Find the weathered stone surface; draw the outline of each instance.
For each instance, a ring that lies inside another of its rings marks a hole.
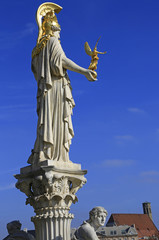
[[[7,224],[7,228],[9,235],[5,238],[2,240],[35,240],[34,236],[22,230],[21,229],[21,225],[22,225],[19,221],[15,220],[16,221],[13,221]]]
[[[83,176],[86,174],[86,170],[80,170],[80,165],[71,163],[72,168],[68,169],[70,164],[64,164],[62,170],[62,165],[58,169],[55,164],[51,164],[46,161],[41,167],[37,167],[29,166],[21,169],[20,174],[15,175],[17,180],[16,187],[21,191],[25,193],[27,197],[26,204],[30,204],[33,207],[36,214],[32,219],[34,223],[36,232],[36,238],[39,240],[65,239],[68,240],[70,239],[70,225],[73,218],[73,214],[69,213],[70,208],[71,204],[78,201],[76,193],[86,182],[86,178]]]

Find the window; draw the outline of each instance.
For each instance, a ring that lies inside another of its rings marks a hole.
[[[113,231],[110,231],[110,235],[113,235]]]
[[[116,233],[118,232],[114,231],[114,235],[116,235]]]
[[[121,234],[125,234],[126,233],[124,229],[123,231],[122,229]]]

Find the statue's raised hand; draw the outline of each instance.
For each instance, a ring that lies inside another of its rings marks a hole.
[[[97,81],[96,76],[97,78],[97,76],[96,72],[89,69],[87,69],[84,75],[85,75],[85,76],[89,81],[94,82],[92,81]]]
[[[96,77],[97,77],[97,73],[94,71],[89,69],[83,68],[78,65],[68,58],[67,57],[63,57],[62,62],[63,67],[66,69],[77,72],[81,74],[85,75],[85,76],[89,81],[93,81],[92,82],[97,80]]]

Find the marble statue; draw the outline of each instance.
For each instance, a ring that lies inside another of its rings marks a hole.
[[[73,108],[75,105],[73,97],[69,78],[67,72],[69,70],[82,74],[90,81],[96,81],[96,75],[94,71],[90,69],[86,69],[81,67],[66,57],[60,43],[60,26],[55,15],[63,8],[58,5],[50,2],[47,2],[40,5],[36,14],[36,18],[39,29],[39,33],[36,46],[33,50],[32,55],[32,68],[37,84],[37,110],[38,118],[36,139],[32,153],[28,160],[29,165],[20,169],[20,174],[16,174],[15,177],[17,180],[16,187],[27,196],[26,200],[26,204],[30,204],[34,209],[35,214],[31,219],[35,227],[36,239],[41,240],[57,240],[61,239],[70,240],[70,236],[71,222],[74,216],[70,211],[70,206],[78,201],[76,194],[79,189],[87,182],[85,176],[87,170],[81,170],[81,164],[71,162],[69,158],[69,150],[72,139],[74,135],[71,116]],[[98,214],[92,212],[90,221],[85,222],[81,228],[86,230],[95,236],[96,225],[101,225],[107,213],[103,210]],[[97,55],[96,49],[92,53],[92,63]],[[97,215],[97,218],[93,218]]]
[[[89,218],[86,222],[85,220],[82,225],[76,230],[72,239],[73,240],[98,240],[98,238],[96,234],[96,232],[99,227],[104,225],[106,218],[106,217],[108,214],[106,210],[102,207],[94,207],[89,213]]]
[[[17,221],[13,221],[7,224],[7,228],[9,235],[5,238],[2,240],[35,240],[34,236],[22,230],[21,231],[21,226],[22,224],[20,222],[16,220]]]
[[[38,116],[37,135],[34,147],[31,155],[28,160],[28,163],[36,165],[43,161],[48,160],[66,162],[70,162],[69,157],[69,150],[72,138],[73,138],[74,134],[71,117],[73,109],[75,105],[72,95],[72,91],[69,78],[67,72],[69,70],[82,74],[90,81],[96,81],[94,73],[92,70],[83,68],[76,64],[68,58],[66,56],[61,46],[59,38],[61,29],[56,17],[55,13],[57,13],[63,8],[58,5],[53,3],[48,4],[46,8],[46,3],[41,5],[37,12],[37,21],[39,28],[39,35],[36,46],[33,50],[32,55],[32,70],[36,79],[38,88],[37,95],[37,112]]]

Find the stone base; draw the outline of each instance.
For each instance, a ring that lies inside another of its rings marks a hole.
[[[26,204],[30,204],[33,207],[36,214],[32,219],[34,223],[36,232],[37,240],[70,240],[70,226],[73,215],[69,212],[71,204],[78,201],[76,193],[86,182],[86,178],[83,176],[88,172],[85,170],[81,170],[81,165],[72,163],[73,162],[65,163],[51,162],[47,160],[36,166],[28,166],[20,169],[20,174],[14,175],[17,180],[16,187],[26,194],[27,196]]]
[[[39,168],[45,167],[49,168],[49,167],[60,170],[64,170],[81,171],[81,164],[77,164],[70,162],[72,161],[68,162],[57,162],[49,160],[46,160],[42,162],[38,165],[31,165],[21,168],[20,171],[21,174],[25,174],[31,172],[36,172],[34,171],[41,169]],[[88,173],[86,172],[88,171],[84,170],[84,174]]]

